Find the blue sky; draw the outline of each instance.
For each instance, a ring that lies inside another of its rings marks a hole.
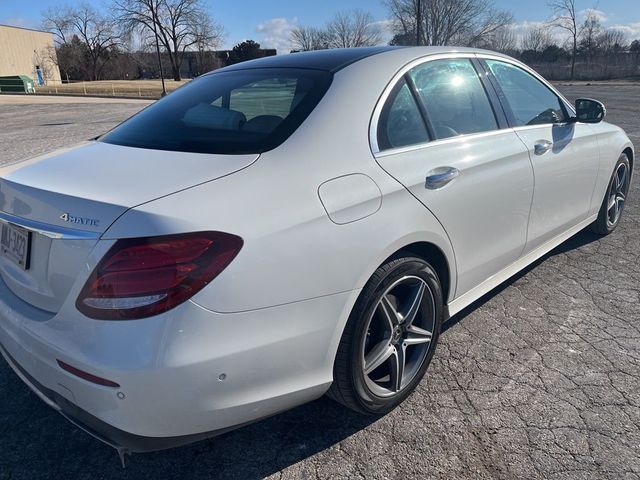
[[[216,0],[208,0],[209,9],[215,19],[225,27],[227,33],[224,47],[229,48],[239,41],[249,38],[259,41],[263,47],[278,48],[282,51],[287,50],[289,31],[297,25],[323,25],[336,11],[357,8],[369,11],[377,21],[383,22],[388,19],[388,12],[381,0],[246,0],[242,1]],[[595,6],[600,12],[605,25],[623,27],[630,39],[640,38],[640,0],[602,0],[598,1],[576,0],[578,9],[583,10]],[[36,28],[40,25],[40,13],[49,6],[79,3],[80,0],[0,0],[0,24],[8,24]],[[543,21],[548,18],[550,13],[545,0],[494,0],[497,6],[512,11],[516,21],[525,24]],[[105,0],[86,0],[97,6],[105,5]]]

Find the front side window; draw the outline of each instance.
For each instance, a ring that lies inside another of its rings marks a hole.
[[[509,104],[515,120],[515,126],[521,126],[556,123],[567,121],[567,115],[561,101],[557,95],[539,80],[521,68],[501,61],[485,60],[488,66],[505,96]]]
[[[486,92],[470,60],[466,59],[445,59],[427,62],[412,69],[409,74],[424,104],[428,118],[431,123],[436,138],[445,138],[494,130],[498,128],[497,121]]]
[[[403,78],[394,88],[382,110],[377,132],[379,148],[383,150],[427,142],[429,138],[425,124],[419,109],[407,84]]]
[[[107,143],[142,148],[185,152],[231,154],[261,153],[273,149],[282,143],[301,125],[325,94],[332,80],[332,75],[327,72],[316,70],[274,68],[270,69],[251,69],[216,73],[199,78],[182,87],[123,123],[99,140]]]

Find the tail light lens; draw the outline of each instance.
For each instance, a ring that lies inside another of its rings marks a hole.
[[[203,288],[225,269],[242,248],[243,240],[238,236],[221,232],[202,232],[158,237],[118,240],[97,266],[87,281],[76,302],[77,309],[90,318],[108,320],[124,320],[145,318],[165,312],[186,301]]]

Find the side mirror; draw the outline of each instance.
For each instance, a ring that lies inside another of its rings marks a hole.
[[[600,102],[594,99],[580,98],[575,101],[576,115],[572,120],[576,122],[589,123],[598,123],[602,121],[606,114],[606,107]]]

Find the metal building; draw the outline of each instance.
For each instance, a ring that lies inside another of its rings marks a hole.
[[[42,31],[5,25],[0,25],[0,77],[5,76],[26,75],[33,79],[36,85],[43,84],[61,84],[60,72],[56,62],[53,37],[51,33]]]

